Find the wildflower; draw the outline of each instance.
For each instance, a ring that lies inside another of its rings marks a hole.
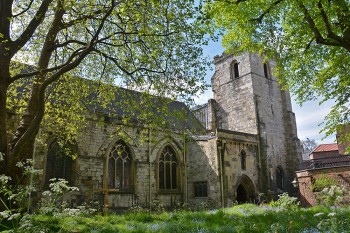
[[[327,215],[330,217],[332,217],[336,215],[336,213],[334,212],[332,212]]]
[[[318,217],[323,215],[325,213],[320,212],[318,214],[317,212],[314,216],[314,217]]]

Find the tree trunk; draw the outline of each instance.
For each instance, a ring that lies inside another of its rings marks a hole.
[[[35,130],[28,135],[24,136],[26,132],[33,123],[34,118],[38,115],[42,115],[44,110],[42,108],[39,113],[38,108],[42,103],[38,101],[45,101],[39,98],[39,94],[42,84],[47,77],[47,73],[40,73],[34,78],[32,86],[31,95],[27,105],[25,114],[22,117],[20,125],[17,129],[14,137],[11,143],[11,148],[14,152],[12,155],[14,159],[13,162],[23,161],[27,159],[31,159],[33,155],[33,149],[36,137],[39,130],[40,123],[37,124]],[[46,35],[37,66],[38,70],[43,70],[48,68],[49,64],[51,58],[57,35],[61,29],[61,22],[64,12],[61,0],[57,0],[57,4],[54,18],[52,22],[51,26]],[[25,143],[18,145],[19,140],[23,137],[25,137]],[[10,166],[16,170],[14,162]]]
[[[0,167],[2,172],[4,168],[7,156],[7,134],[6,130],[7,122],[6,97],[7,98],[6,94],[7,90],[7,86],[5,82],[5,78],[4,77],[0,77],[0,154]]]

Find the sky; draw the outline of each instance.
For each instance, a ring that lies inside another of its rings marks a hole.
[[[307,138],[316,140],[317,144],[334,143],[335,141],[335,135],[332,135],[325,138],[325,133],[320,133],[323,127],[322,124],[324,118],[330,110],[333,102],[329,101],[320,105],[319,105],[318,101],[311,101],[307,102],[300,106],[295,102],[292,95],[292,108],[294,113],[295,113],[299,140],[304,140]],[[225,49],[221,46],[221,42],[215,42],[211,41],[207,46],[203,47],[204,51],[204,55],[208,56],[212,61],[215,55],[221,55],[224,50]],[[212,98],[211,87],[205,93],[197,98],[195,98],[195,103],[200,104],[207,103],[208,99]],[[211,71],[208,67],[206,78],[206,82],[210,84],[210,80],[214,72],[214,65],[212,65]]]

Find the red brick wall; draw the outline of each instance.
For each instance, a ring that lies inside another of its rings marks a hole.
[[[333,178],[338,181],[339,184],[346,187],[350,191],[350,166],[344,166],[342,167],[326,168],[309,170],[299,171],[296,172],[298,184],[298,193],[301,205],[305,207],[309,206],[313,206],[317,204],[317,201],[315,195],[312,191],[312,184],[313,180],[319,177],[324,176],[328,176]]]
[[[337,151],[325,151],[323,152],[314,152],[310,154],[310,159],[318,159],[332,157],[339,156],[339,152]]]

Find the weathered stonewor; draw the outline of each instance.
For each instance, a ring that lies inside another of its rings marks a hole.
[[[98,201],[101,208],[112,210],[127,209],[134,206],[156,209],[164,207],[175,207],[185,203],[193,207],[203,206],[214,207],[227,206],[234,202],[258,202],[262,192],[271,198],[284,191],[292,192],[291,183],[301,155],[300,147],[296,129],[295,117],[292,111],[289,93],[281,90],[277,78],[273,75],[274,61],[264,61],[262,56],[245,53],[237,56],[229,55],[216,56],[214,60],[216,69],[212,78],[213,98],[206,104],[197,108],[194,113],[203,124],[202,131],[191,133],[182,126],[157,131],[151,130],[139,122],[126,125],[119,119],[110,119],[103,124],[91,121],[76,141],[77,160],[71,161],[57,146],[54,139],[47,139],[48,145],[36,146],[35,165],[44,169],[44,176],[36,182],[39,189],[46,189],[49,178],[68,178],[71,185],[77,186],[80,190],[69,198],[72,205],[78,205],[84,202]],[[186,122],[193,125],[198,123],[190,111]],[[142,130],[147,139],[142,143],[136,141]]]

